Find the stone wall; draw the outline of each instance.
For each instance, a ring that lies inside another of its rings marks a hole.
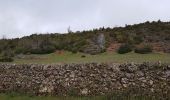
[[[159,63],[155,64],[147,63],[137,64],[129,63],[125,64],[105,63],[87,63],[83,64],[58,64],[54,65],[26,64],[21,65],[9,64],[0,64],[0,93],[9,92],[18,92],[39,95],[74,95],[72,94],[79,95],[102,95],[110,93],[126,91],[135,92],[140,92],[143,94],[152,94],[157,93],[165,95],[170,94],[170,65],[167,65]]]

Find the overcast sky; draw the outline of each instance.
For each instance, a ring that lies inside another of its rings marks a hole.
[[[104,26],[106,27],[123,26],[126,24],[131,24],[144,22],[148,20],[151,21],[160,19],[163,21],[170,21],[170,0],[0,0],[0,34],[1,38],[4,34],[8,38],[23,37],[21,36],[29,35],[34,33],[38,33],[55,32],[60,33],[67,32],[67,28],[70,26],[72,31],[78,31],[101,27]]]

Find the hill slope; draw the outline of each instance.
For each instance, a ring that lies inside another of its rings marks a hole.
[[[105,50],[112,51],[116,51],[120,46],[124,44],[128,44],[133,45],[133,48],[142,46],[143,45],[147,45],[151,46],[153,50],[157,52],[161,52],[170,53],[170,22],[164,22],[158,21],[156,22],[148,22],[132,25],[126,25],[126,27],[104,28],[95,29],[86,31],[78,32],[71,32],[67,34],[60,34],[56,33],[46,34],[34,34],[30,36],[26,36],[22,38],[10,39],[1,39],[0,42],[0,53],[3,55],[9,55],[11,56],[17,54],[45,54],[54,52],[57,50],[65,50],[73,52],[73,53],[80,52],[92,54],[97,54],[103,52],[107,51]]]

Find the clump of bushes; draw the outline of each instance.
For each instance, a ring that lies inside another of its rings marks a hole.
[[[140,47],[136,47],[134,51],[136,53],[145,54],[153,52],[152,51],[152,47],[148,45],[144,45]]]
[[[31,49],[30,52],[33,54],[47,54],[55,52],[56,48],[55,45],[48,40],[43,40],[45,41],[42,41],[40,45],[36,48],[35,49]]]
[[[136,36],[133,38],[134,44],[139,44],[143,42],[143,38],[140,36]]]
[[[13,60],[14,55],[12,51],[11,50],[7,50],[3,52],[2,53],[0,57],[0,62],[12,62]]]
[[[124,54],[132,51],[132,45],[128,44],[123,44],[125,45],[121,45],[119,48],[117,52],[120,54]]]
[[[16,54],[26,54],[30,53],[30,48],[18,47],[14,50],[15,55]]]
[[[116,37],[115,35],[117,41],[120,43],[125,43],[123,42],[127,41],[127,34],[120,32],[115,32]]]
[[[81,55],[81,58],[85,58],[86,56],[85,55]]]
[[[48,44],[45,48],[45,46],[40,48],[35,49],[31,49],[30,53],[31,52],[33,54],[47,54],[55,52],[55,50],[56,50],[54,46],[48,46]]]
[[[152,46],[145,44],[139,46],[134,48],[134,45],[132,45],[128,43],[129,44],[124,44],[120,46],[117,52],[120,54],[123,54],[128,53],[134,50],[135,53],[144,54],[151,53],[152,51]]]
[[[13,58],[9,57],[2,57],[1,59],[0,57],[0,62],[13,62]]]

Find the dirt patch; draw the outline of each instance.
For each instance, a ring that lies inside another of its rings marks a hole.
[[[161,52],[170,53],[170,43],[158,42],[154,42],[156,43],[150,43],[153,48],[153,51],[157,52]]]
[[[107,49],[108,52],[113,52],[118,50],[118,49],[121,45],[121,43],[112,43]]]
[[[62,50],[58,50],[54,53],[58,55],[63,55],[64,53],[64,51]]]

